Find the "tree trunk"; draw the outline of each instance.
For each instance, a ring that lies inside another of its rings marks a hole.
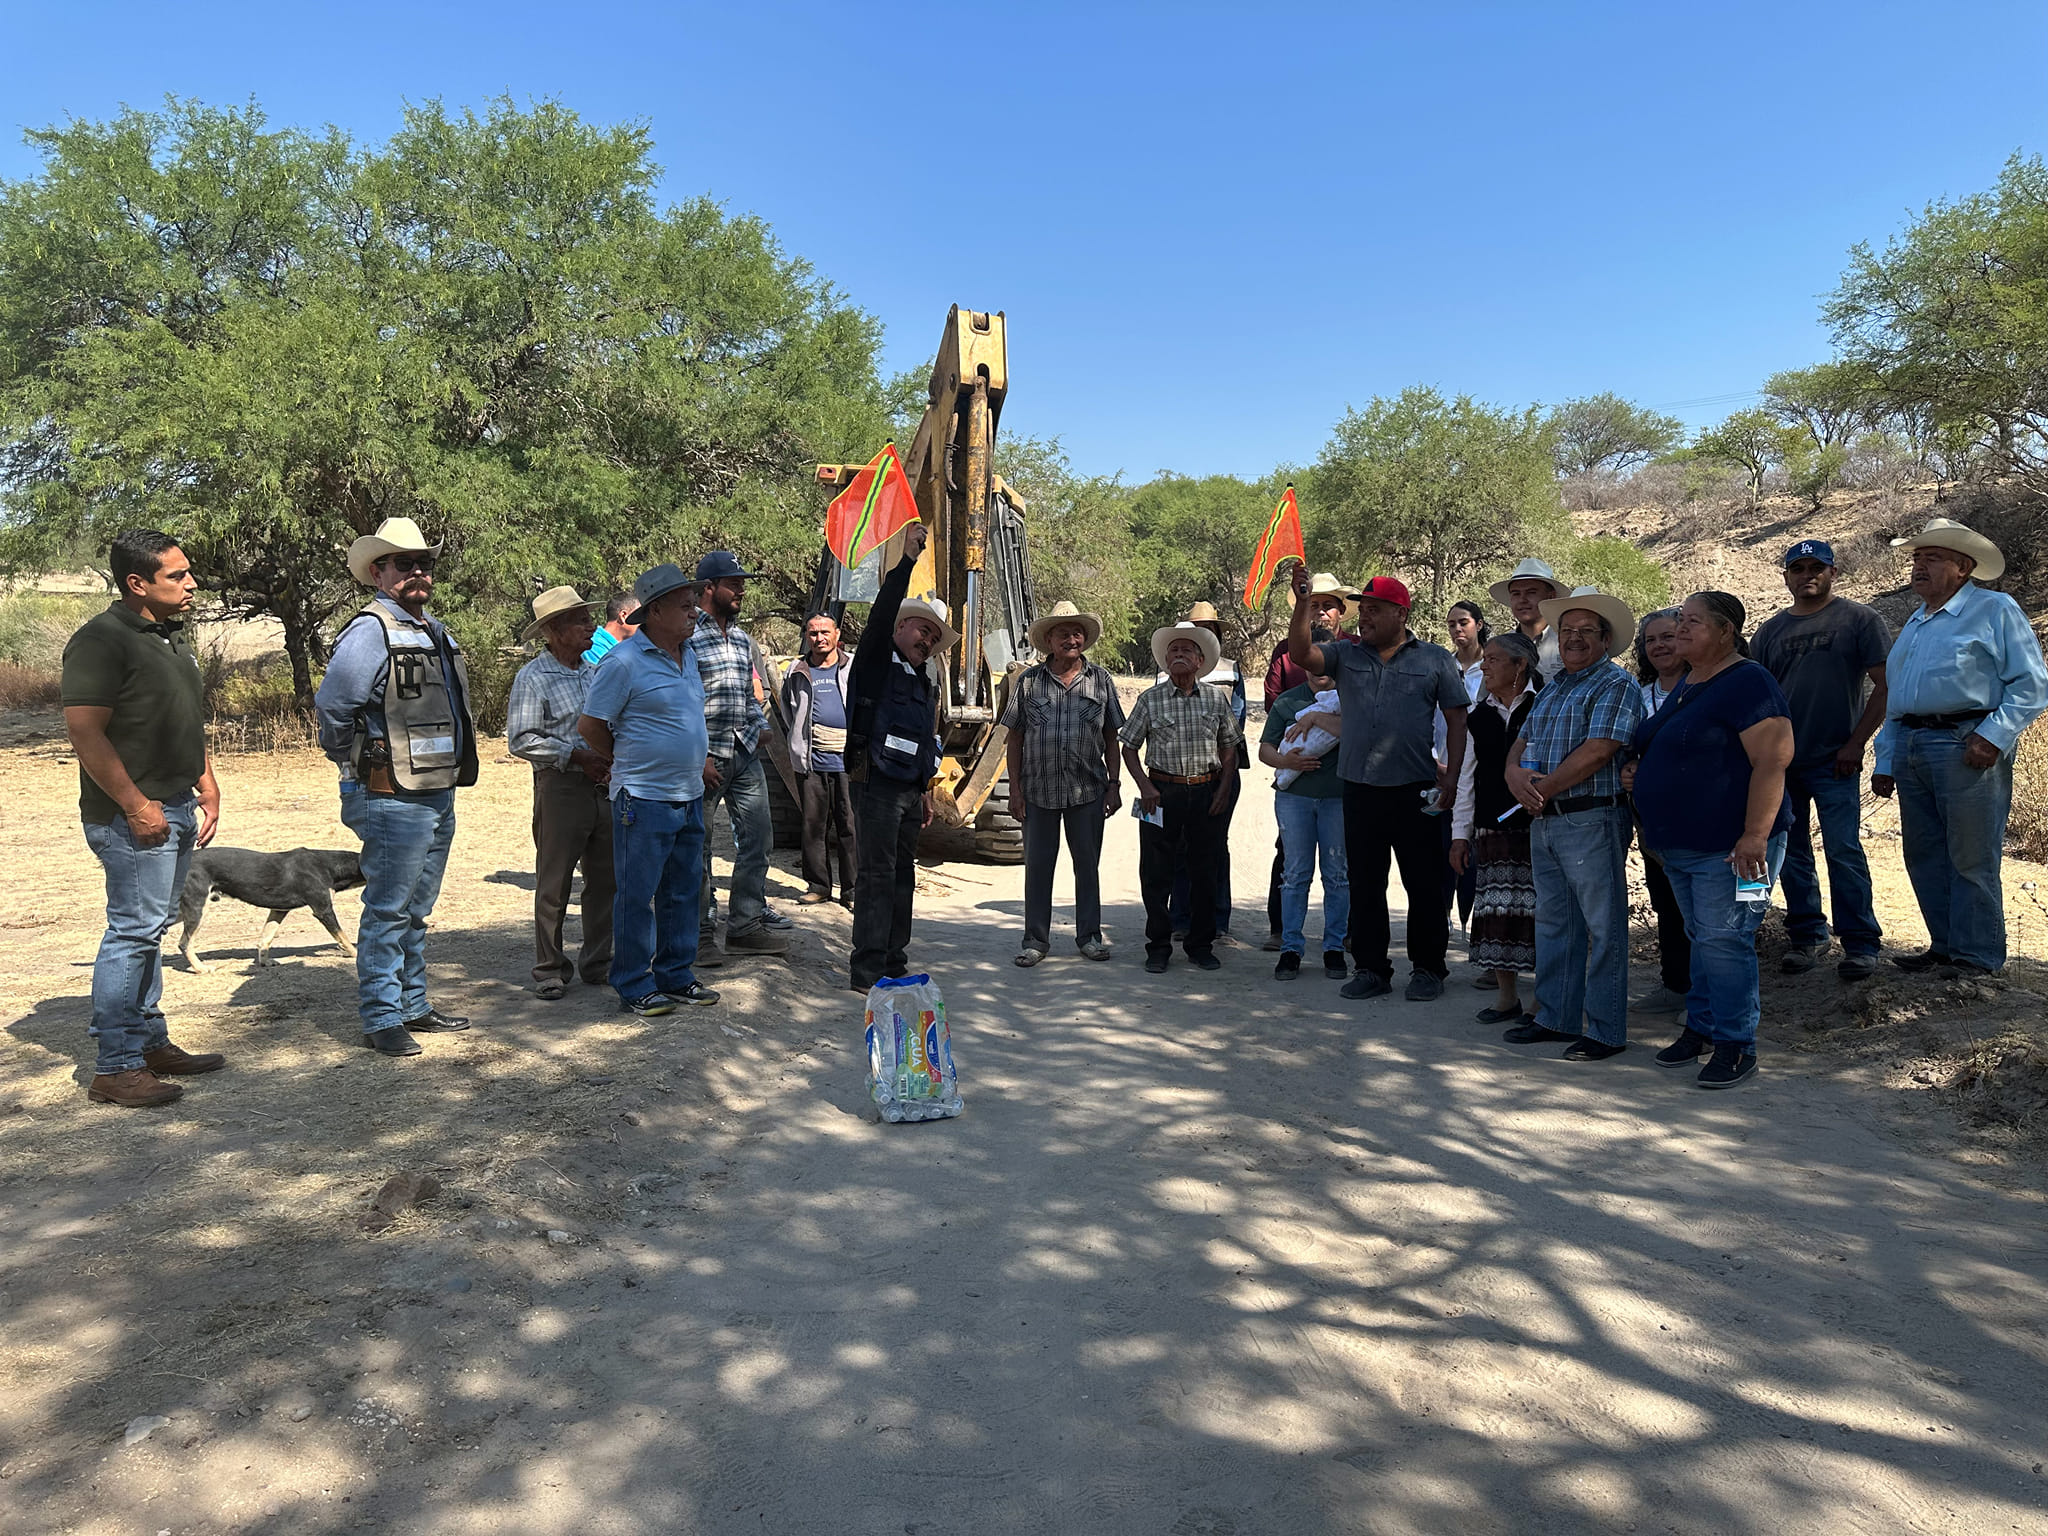
[[[294,702],[300,710],[310,716],[314,707],[314,687],[312,679],[312,660],[310,638],[304,614],[296,604],[282,605],[286,610],[282,615],[285,648],[292,668]]]

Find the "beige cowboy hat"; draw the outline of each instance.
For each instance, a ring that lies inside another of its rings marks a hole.
[[[941,631],[941,639],[933,648],[934,652],[949,651],[958,643],[960,636],[950,625],[947,606],[936,597],[908,598],[900,605],[896,622],[900,624],[904,619],[921,618],[935,624]]]
[[[1510,603],[1509,588],[1512,582],[1520,580],[1541,580],[1550,584],[1554,593],[1562,594],[1566,590],[1564,584],[1550,565],[1541,559],[1531,557],[1522,559],[1509,576],[1492,584],[1488,590],[1494,601],[1504,607]]]
[[[532,602],[534,618],[520,633],[521,641],[530,641],[538,637],[549,621],[563,614],[581,610],[588,612],[596,606],[582,599],[573,587],[565,585],[552,588],[537,595]]]
[[[1042,652],[1047,650],[1047,637],[1051,630],[1065,624],[1076,624],[1082,629],[1084,636],[1084,648],[1093,646],[1100,638],[1103,624],[1096,614],[1079,611],[1071,601],[1061,601],[1048,613],[1041,615],[1031,623],[1027,630],[1028,641],[1035,650]]]
[[[1184,622],[1191,624],[1214,624],[1221,625],[1220,615],[1214,605],[1207,601],[1199,601],[1193,604]]]
[[[439,543],[428,544],[414,519],[407,517],[386,519],[374,533],[361,536],[354,540],[347,553],[346,564],[351,574],[364,585],[376,586],[375,562],[384,556],[393,553],[411,553],[438,554],[443,546]]]
[[[1161,673],[1167,673],[1167,649],[1170,642],[1177,639],[1192,639],[1201,649],[1203,660],[1202,670],[1197,676],[1205,676],[1216,668],[1221,658],[1221,643],[1217,636],[1191,619],[1157,629],[1152,633],[1151,646],[1156,666]],[[1197,611],[1210,605],[1197,604]]]
[[[1308,596],[1311,600],[1317,597],[1335,597],[1340,601],[1341,607],[1339,622],[1352,616],[1354,590],[1341,583],[1333,573],[1319,572],[1312,575]]]
[[[1602,593],[1595,585],[1574,588],[1569,595],[1548,600],[1538,604],[1542,617],[1554,629],[1563,613],[1575,610],[1589,610],[1608,620],[1611,631],[1607,653],[1611,660],[1632,646],[1637,626],[1635,617],[1625,602],[1618,597]]]
[[[2001,551],[1987,538],[1964,525],[1946,518],[1934,518],[1918,534],[1890,540],[1892,547],[1926,547],[1947,549],[1971,558],[1975,563],[1971,578],[1986,581],[1996,580],[2004,573],[2005,561]]]

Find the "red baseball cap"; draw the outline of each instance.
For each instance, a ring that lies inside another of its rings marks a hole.
[[[1368,580],[1356,595],[1359,599],[1372,598],[1392,603],[1404,609],[1412,609],[1412,599],[1408,588],[1399,580],[1391,577],[1377,576]]]

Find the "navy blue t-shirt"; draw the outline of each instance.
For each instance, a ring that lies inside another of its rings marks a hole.
[[[1742,836],[1747,814],[1752,765],[1740,739],[1741,732],[1770,717],[1790,715],[1787,699],[1768,669],[1744,659],[1697,686],[1686,679],[1656,714],[1640,723],[1634,736],[1634,750],[1640,757],[1632,795],[1649,848],[1698,853],[1726,853]],[[1793,819],[1789,799],[1782,799],[1771,834],[1789,830]]]

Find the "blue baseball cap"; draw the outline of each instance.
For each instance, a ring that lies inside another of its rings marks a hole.
[[[737,578],[750,578],[758,574],[745,570],[731,551],[717,550],[704,555],[696,565],[695,580],[702,582],[714,582],[722,579]]]
[[[1802,540],[1789,548],[1783,558],[1782,565],[1788,568],[1795,560],[1811,558],[1833,568],[1836,563],[1834,554],[1828,542],[1818,540]]]

